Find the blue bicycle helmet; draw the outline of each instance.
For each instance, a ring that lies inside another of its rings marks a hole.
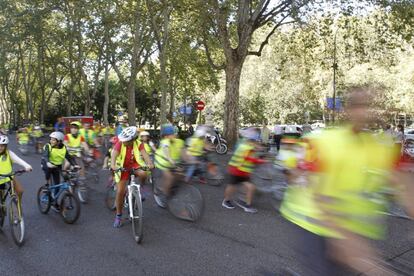
[[[161,127],[161,136],[173,135],[175,134],[175,130],[173,126],[170,124],[166,124]]]

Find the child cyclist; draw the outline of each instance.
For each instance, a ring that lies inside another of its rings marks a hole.
[[[21,159],[13,152],[7,149],[9,141],[8,137],[4,135],[0,135],[0,174],[4,174],[3,175],[12,173],[13,169],[13,165],[14,163],[18,164],[23,167],[27,171],[32,171],[32,167],[28,163]],[[22,186],[16,178],[12,178],[15,186],[15,190],[21,200],[23,192]],[[0,178],[0,189],[4,189],[4,184],[10,181],[10,178]]]
[[[158,206],[165,208],[166,206],[166,199],[170,192],[171,187],[174,181],[174,175],[172,171],[180,161],[181,157],[185,154],[184,149],[184,142],[180,139],[176,138],[174,126],[170,124],[166,124],[161,127],[161,138],[160,145],[155,154],[155,165],[160,175],[161,183],[161,194],[155,195],[155,199]]]
[[[235,203],[246,212],[255,213],[258,211],[251,206],[254,193],[256,187],[250,181],[250,177],[256,164],[260,164],[266,162],[265,160],[256,158],[255,154],[260,147],[259,141],[260,139],[260,132],[255,128],[249,128],[241,133],[244,139],[240,142],[229,163],[228,170],[230,181],[225,190],[224,197],[222,204],[223,208],[231,209],[235,208],[231,201],[234,194],[242,184],[246,189],[246,197],[245,201],[241,200],[236,200]]]
[[[60,173],[63,165],[66,159],[73,167],[78,167],[74,157],[70,155],[66,147],[63,143],[64,138],[64,134],[60,132],[53,132],[49,135],[50,139],[50,142],[44,146],[44,150],[42,158],[42,169],[44,170],[46,179],[48,184],[52,184],[51,180],[53,179],[53,184],[60,184]]]
[[[138,132],[136,127],[132,126],[124,129],[118,136],[119,142],[114,147],[111,154],[111,169],[115,171],[120,167],[126,169],[137,169],[140,167],[138,162],[141,155],[150,169],[154,167],[148,155],[145,150],[144,145],[137,140]],[[129,179],[129,171],[121,172],[121,180],[117,183],[116,204],[116,217],[113,226],[118,229],[121,225],[123,203],[123,199],[125,195],[126,188],[126,184]],[[135,171],[135,175],[140,178],[143,184],[146,177],[146,172],[139,171]]]

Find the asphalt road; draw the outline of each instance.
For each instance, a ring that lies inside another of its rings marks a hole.
[[[90,185],[91,189],[90,202],[82,207],[80,219],[73,225],[66,225],[59,215],[51,210],[47,216],[38,211],[36,203],[36,191],[44,182],[44,175],[40,168],[40,155],[31,154],[25,158],[33,167],[35,171],[19,176],[25,189],[23,204],[26,227],[26,243],[18,249],[13,242],[7,221],[0,235],[0,275],[234,275],[263,275],[271,271],[269,275],[283,275],[282,270],[287,267],[296,268],[298,260],[291,246],[293,238],[292,227],[273,209],[267,196],[256,199],[256,206],[260,211],[256,214],[244,213],[241,209],[227,210],[221,207],[224,187],[215,187],[204,185],[198,185],[204,196],[206,203],[204,217],[197,223],[189,223],[175,219],[165,210],[158,208],[152,198],[144,201],[144,242],[139,246],[133,241],[130,224],[126,223],[120,230],[112,228],[114,214],[104,207],[105,176],[102,172],[100,185]],[[383,253],[385,259],[391,260],[397,265],[414,272],[414,222],[390,217],[388,241],[376,243]],[[13,143],[10,148],[16,150]]]

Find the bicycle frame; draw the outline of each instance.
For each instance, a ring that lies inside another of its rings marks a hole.
[[[2,189],[1,192],[1,200],[3,204],[7,199],[7,196],[10,195],[10,197],[16,196],[15,190],[14,183],[13,179],[15,174],[19,174],[23,172],[24,171],[18,171],[11,175],[6,176],[0,175],[0,178],[5,177],[11,178],[9,179],[11,180],[1,185],[5,185],[9,184],[8,190],[4,192],[5,189]],[[19,212],[21,212],[20,207],[19,205]]]
[[[48,187],[51,194],[53,200],[57,200],[64,191],[70,190],[70,184],[68,182],[64,182],[56,185],[51,185]],[[57,190],[59,190],[57,194],[55,194],[56,189]]]

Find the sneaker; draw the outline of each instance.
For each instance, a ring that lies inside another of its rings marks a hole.
[[[227,200],[223,200],[222,204],[222,208],[223,207],[227,209],[234,209],[235,207],[232,203],[231,201]]]
[[[120,228],[122,225],[122,215],[116,215],[115,220],[113,226],[115,228]]]
[[[245,202],[241,200],[237,200],[236,203],[236,204],[246,212],[251,213],[257,213],[257,209],[253,208]]]
[[[167,206],[166,202],[167,200],[165,195],[161,193],[159,194],[154,194],[154,198],[157,205],[162,208],[166,208]]]

